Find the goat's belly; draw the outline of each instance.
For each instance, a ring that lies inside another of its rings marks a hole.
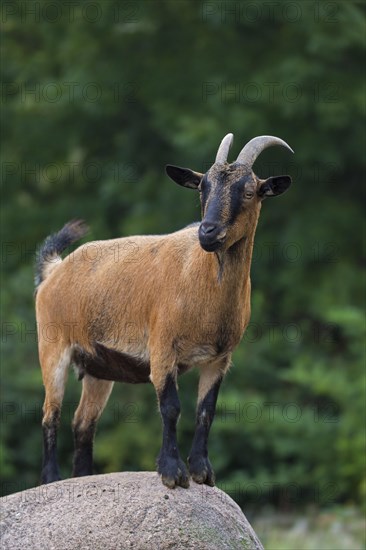
[[[79,373],[79,379],[82,379],[86,373],[96,378],[113,381],[132,383],[146,383],[150,382],[150,362],[146,360],[135,357],[127,353],[109,348],[100,343],[96,342],[94,346],[94,353],[86,352],[82,347],[75,347],[73,354],[73,361]]]
[[[78,372],[79,381],[87,374],[99,379],[119,382],[134,383],[150,383],[150,360],[139,358],[127,353],[109,348],[98,342],[94,344],[95,353],[90,353],[78,346],[74,348],[72,360]],[[178,363],[178,376],[190,369],[190,366],[184,363]]]

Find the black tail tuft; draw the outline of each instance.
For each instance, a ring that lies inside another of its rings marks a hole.
[[[83,220],[73,220],[64,225],[64,226],[61,230],[47,237],[43,244],[41,245],[36,254],[35,277],[35,282],[36,290],[45,278],[44,273],[44,268],[47,263],[54,261],[69,246],[84,236],[88,232],[88,228]]]

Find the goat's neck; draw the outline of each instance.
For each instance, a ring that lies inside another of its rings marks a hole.
[[[247,230],[245,235],[226,251],[222,254],[217,254],[219,266],[218,275],[219,279],[222,279],[222,283],[228,285],[233,293],[238,293],[245,292],[250,278],[250,273],[255,233],[256,229],[257,221],[255,219],[255,223]]]
[[[193,271],[188,276],[190,283],[195,278],[195,287],[198,293],[216,292],[220,288],[220,294],[224,302],[227,298],[231,304],[233,299],[238,303],[243,303],[248,295],[248,290],[250,286],[250,273],[254,240],[258,216],[257,216],[248,224],[248,228],[244,233],[243,237],[228,249],[224,251],[219,251],[215,253],[208,253],[203,250],[197,240],[194,246],[193,260],[188,269]],[[197,268],[202,277],[197,278]]]

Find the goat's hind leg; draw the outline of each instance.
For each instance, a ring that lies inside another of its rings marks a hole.
[[[87,374],[83,377],[83,384],[81,400],[75,413],[72,426],[74,434],[74,442],[73,477],[92,475],[93,471],[93,441],[97,422],[101,415],[106,405],[114,384],[112,381],[101,380]]]
[[[57,458],[57,432],[60,420],[61,409],[70,361],[70,348],[64,348],[61,350],[52,350],[48,347],[44,347],[40,352],[40,359],[41,363],[43,380],[45,388],[45,399],[43,407],[43,417],[42,421],[43,437],[43,460],[41,478],[41,484],[50,483],[61,479]]]

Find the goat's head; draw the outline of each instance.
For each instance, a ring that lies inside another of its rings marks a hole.
[[[274,176],[262,181],[253,172],[252,167],[259,154],[265,149],[273,145],[281,145],[293,152],[286,142],[277,137],[269,136],[262,136],[254,138],[244,146],[235,162],[229,164],[226,159],[233,140],[233,134],[228,134],[223,139],[218,150],[215,162],[205,174],[199,173],[192,170],[171,165],[166,165],[166,171],[170,178],[182,186],[198,190],[200,194],[202,221],[199,228],[199,238],[202,248],[208,252],[227,249],[246,235],[252,226],[256,224],[262,201],[266,197],[279,195],[286,191],[291,183],[291,178],[287,176]]]

